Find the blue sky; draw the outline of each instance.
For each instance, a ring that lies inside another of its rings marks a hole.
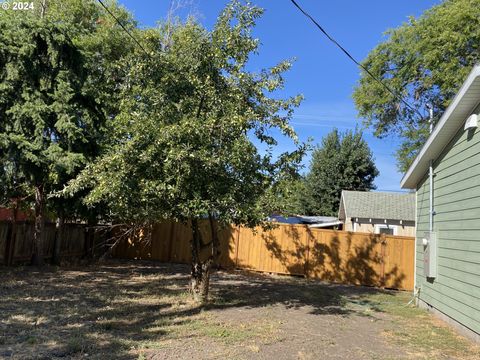
[[[335,127],[341,130],[352,129],[362,121],[357,116],[351,95],[354,87],[359,78],[359,69],[315,28],[288,0],[252,0],[253,3],[265,9],[265,14],[259,21],[254,33],[261,41],[260,54],[252,59],[250,69],[256,70],[273,65],[284,59],[296,58],[293,68],[286,76],[287,82],[284,94],[291,95],[302,93],[306,99],[297,110],[292,123],[301,140],[305,141],[308,137],[312,137],[315,143],[319,143],[323,137]],[[384,33],[387,29],[397,27],[407,20],[409,16],[418,16],[427,9],[439,3],[441,0],[366,0],[362,1],[344,0],[329,1],[307,0],[297,0],[305,9],[358,60],[364,59],[372,48],[384,39]],[[394,137],[379,140],[373,136],[370,130],[366,129],[363,134],[374,154],[376,164],[381,174],[375,181],[378,190],[400,190],[399,183],[403,175],[397,172],[394,153],[400,141]],[[155,26],[158,20],[165,18],[170,2],[169,0],[118,0],[128,9],[133,12],[141,27]],[[182,17],[193,14],[208,28],[212,27],[218,14],[228,1],[224,0],[190,0],[190,6],[179,10],[178,15]],[[292,144],[281,140],[279,150],[291,150]],[[304,161],[307,169],[310,159],[309,154]]]

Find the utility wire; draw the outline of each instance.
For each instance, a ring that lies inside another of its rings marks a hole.
[[[373,74],[364,66],[358,61],[340,44],[330,35],[326,32],[322,26],[308,13],[294,0],[290,0],[296,8],[315,24],[318,29],[332,42],[350,59],[358,66],[362,68],[367,74],[380,84],[391,94],[403,103],[410,109],[418,114],[422,118],[423,118],[422,114],[415,108],[411,105],[400,95],[393,90]]]
[[[101,5],[115,20],[120,26],[128,35],[143,51],[146,55],[150,55],[149,54],[146,50],[140,43],[120,21],[108,8],[103,2],[102,0],[98,0],[98,1]]]

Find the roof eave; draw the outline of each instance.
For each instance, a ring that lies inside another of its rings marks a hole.
[[[429,161],[436,159],[440,153],[450,141],[455,134],[466,119],[474,110],[478,104],[480,99],[467,96],[472,88],[480,85],[480,65],[476,65],[470,73],[466,80],[458,92],[450,105],[446,110],[432,133],[429,137],[414,161],[405,174],[400,183],[402,189],[415,189],[417,185],[420,181],[428,168]],[[445,126],[453,119],[453,115],[455,115],[455,120],[459,123],[452,127]],[[460,107],[460,105],[470,110],[461,111],[461,114],[455,114],[456,110]]]
[[[335,226],[343,224],[343,221],[337,220],[339,221],[332,221],[332,222],[316,224],[308,225],[309,228],[320,228],[332,226]]]

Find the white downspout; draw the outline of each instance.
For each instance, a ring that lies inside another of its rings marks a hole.
[[[416,188],[415,195],[415,235],[414,256],[414,278],[413,295],[413,299],[415,299],[417,286],[417,281],[416,277],[417,273],[417,237],[418,211],[417,209],[418,203],[417,204],[418,192]]]
[[[434,213],[433,206],[433,160],[430,160],[429,165],[429,231],[432,232],[433,230],[433,217]],[[415,239],[414,264],[414,279],[413,300],[417,295],[418,290],[417,287],[417,244]],[[429,110],[429,133],[431,134],[433,131],[433,106],[427,103],[427,107]],[[417,208],[418,204],[418,190],[417,188],[415,199],[415,223],[417,229],[418,223],[418,212]]]
[[[429,171],[429,231],[432,232],[433,230],[433,216],[434,214],[433,205],[433,162],[434,161],[430,160]]]
[[[430,160],[429,165],[429,231],[432,232],[433,230],[433,217],[434,213],[433,204],[433,176],[434,178],[433,169],[433,160]],[[432,133],[433,129],[433,106],[429,105],[429,116],[430,114],[429,122],[429,126],[430,134]]]

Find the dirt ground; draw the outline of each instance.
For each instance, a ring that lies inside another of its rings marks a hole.
[[[465,339],[458,336],[448,327],[424,311],[408,305],[411,294],[404,292],[384,291],[372,288],[334,285],[299,278],[272,276],[241,272],[216,272],[212,278],[212,302],[203,308],[192,303],[187,290],[189,267],[145,262],[127,262],[113,261],[100,265],[62,268],[46,267],[0,268],[0,358],[13,359],[304,359],[480,359],[480,349]]]

